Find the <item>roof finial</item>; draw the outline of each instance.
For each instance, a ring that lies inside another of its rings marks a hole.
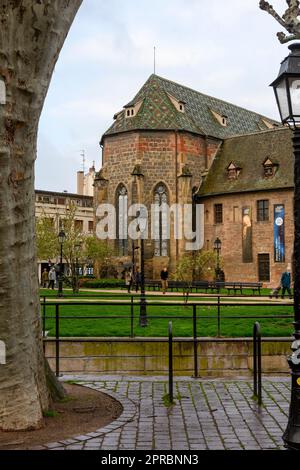
[[[154,76],[156,73],[156,48],[154,45]]]

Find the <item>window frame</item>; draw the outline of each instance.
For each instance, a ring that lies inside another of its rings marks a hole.
[[[261,200],[257,200],[256,202],[257,218],[257,222],[269,222],[270,220],[270,201],[267,199],[263,199]],[[262,205],[262,207],[259,206]]]
[[[219,204],[214,204],[214,224],[217,225],[223,224],[223,219],[224,221],[223,214],[223,204],[221,203],[217,203]]]

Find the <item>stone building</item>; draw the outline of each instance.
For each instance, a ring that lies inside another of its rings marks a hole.
[[[103,150],[103,166],[95,179],[95,207],[102,203],[114,204],[117,211],[117,240],[114,242],[120,259],[125,263],[131,261],[134,245],[119,235],[126,229],[124,223],[126,210],[131,205],[137,203],[145,204],[149,210],[152,203],[184,204],[203,203],[205,212],[205,248],[212,248],[216,236],[221,237],[225,276],[229,280],[256,280],[260,278],[272,283],[291,258],[292,209],[291,152],[289,131],[273,120],[229,103],[222,101],[160,77],[152,75],[130,103],[114,116],[114,122],[101,139]],[[182,241],[174,239],[172,223],[170,241],[164,237],[164,220],[160,214],[151,222],[157,229],[158,237],[145,243],[146,277],[158,278],[162,266],[168,266],[170,271],[174,271],[177,262],[186,250]],[[276,263],[271,256],[274,245],[273,206],[284,205],[285,212],[280,234],[278,238],[281,252],[284,243],[285,252]],[[263,220],[257,222],[254,216],[256,207]],[[246,223],[251,221],[251,228],[246,231]],[[283,243],[282,229],[287,233]],[[269,278],[267,271],[269,254]]]
[[[76,227],[86,234],[94,234],[94,220],[93,197],[65,192],[62,193],[49,191],[35,190],[35,214],[36,218],[46,216],[51,219],[52,219],[58,234],[63,225],[63,220],[66,214],[66,210],[70,203],[74,203],[76,207],[75,221]],[[49,260],[38,260],[38,267],[39,279],[44,268],[49,268]],[[59,262],[59,252],[56,259],[51,260],[52,264]]]

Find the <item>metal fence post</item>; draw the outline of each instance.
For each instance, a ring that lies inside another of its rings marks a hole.
[[[172,322],[169,322],[169,397],[170,403],[173,403],[174,399],[173,394],[173,337],[172,326]]]
[[[258,404],[261,405],[262,403],[262,382],[261,351],[261,330],[259,322],[255,322],[253,329],[253,371],[254,379],[253,381],[254,395],[258,400]]]
[[[197,378],[198,376],[198,361],[197,348],[198,344],[197,337],[197,327],[196,304],[193,304],[193,328],[194,348],[194,377]]]
[[[130,322],[131,320],[130,333],[130,337],[133,338],[134,336],[134,311],[133,294],[131,297],[131,317]]]
[[[217,332],[217,336],[220,337],[221,333],[221,322],[220,307],[221,307],[220,304],[220,297],[218,294],[218,305],[217,309],[218,323]]]
[[[60,369],[60,340],[59,321],[59,304],[56,304],[56,312],[55,316],[56,328],[56,377],[59,377]]]

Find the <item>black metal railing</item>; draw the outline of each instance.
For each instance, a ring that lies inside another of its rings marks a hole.
[[[258,404],[261,405],[262,403],[262,378],[261,345],[261,328],[259,322],[255,322],[253,329],[253,382],[254,396],[257,400]]]
[[[42,312],[43,338],[46,339],[46,334],[47,320],[54,320],[55,324],[55,333],[52,341],[55,341],[55,351],[56,375],[59,375],[60,369],[60,362],[61,322],[67,320],[87,320],[91,319],[96,320],[130,320],[130,339],[122,339],[123,342],[130,342],[134,335],[134,321],[137,317],[133,309],[141,303],[135,302],[132,296],[130,302],[123,301],[116,303],[108,300],[104,303],[94,302],[42,302]],[[217,319],[217,326],[218,336],[221,336],[221,320],[254,319],[293,319],[293,315],[224,315],[222,318],[221,311],[222,307],[232,306],[237,307],[242,306],[246,306],[250,308],[261,307],[291,306],[291,304],[258,303],[254,304],[242,303],[237,304],[225,303],[220,302],[220,297],[217,302],[189,303],[187,307],[192,308],[192,315],[147,315],[148,320],[157,320],[161,319],[172,320],[183,320],[192,322],[192,337],[185,340],[193,342],[194,360],[194,376],[196,379],[199,375],[198,355],[199,335],[199,323],[206,319]],[[107,306],[130,307],[130,315],[66,315],[60,316],[60,308],[82,306],[97,306],[101,308],[103,305]],[[254,364],[254,390],[257,390],[257,397],[261,388],[261,379],[258,378],[261,373],[261,341],[260,330],[258,327],[254,341],[254,345],[253,350],[255,355]],[[185,303],[157,302],[150,302],[148,306],[158,306],[163,309],[180,306],[183,307]],[[199,315],[199,310],[204,306],[217,306],[217,315]],[[48,316],[46,313],[47,307],[55,307],[55,315]],[[157,338],[157,342],[164,342],[164,338]],[[77,341],[73,337],[72,341]],[[108,341],[104,338],[103,342]],[[77,340],[82,342],[82,339]],[[103,341],[99,339],[99,342]]]

